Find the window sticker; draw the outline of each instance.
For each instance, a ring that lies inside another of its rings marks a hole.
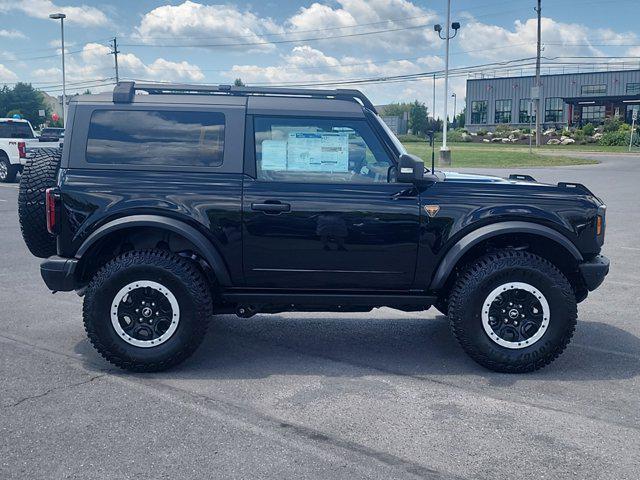
[[[288,137],[287,150],[287,171],[333,172],[348,172],[349,162],[349,133],[318,132],[314,133],[308,132],[291,132]]]
[[[263,170],[280,171],[287,171],[287,140],[264,140],[262,143],[262,161],[261,165]]]

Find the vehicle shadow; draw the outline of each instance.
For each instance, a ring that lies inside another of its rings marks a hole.
[[[355,377],[380,375],[427,376],[452,376],[471,375],[485,378],[491,385],[507,386],[523,378],[532,379],[570,381],[610,380],[632,378],[640,374],[640,339],[626,331],[602,322],[579,322],[576,335],[567,349],[551,366],[526,376],[495,373],[480,367],[468,357],[451,336],[447,317],[425,318],[419,314],[406,314],[407,318],[386,318],[379,311],[374,320],[363,315],[321,314],[258,315],[249,319],[226,316],[216,317],[202,345],[190,360],[170,371],[158,374],[164,378],[235,379],[265,378],[274,375],[321,375],[327,377]],[[77,343],[76,352],[82,355],[89,369],[97,369],[96,365],[106,364],[94,351],[88,341]]]

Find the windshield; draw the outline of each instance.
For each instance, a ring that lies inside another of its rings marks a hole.
[[[398,139],[391,129],[388,126],[380,117],[380,116],[376,114],[374,116],[387,135],[388,135],[394,145],[401,155],[407,153],[407,152],[404,146]]]

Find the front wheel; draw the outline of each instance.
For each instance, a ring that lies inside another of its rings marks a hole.
[[[458,279],[450,294],[448,312],[453,332],[463,348],[476,362],[494,371],[510,373],[530,372],[541,368],[555,360],[565,348],[573,335],[577,319],[577,305],[573,290],[567,279],[556,267],[546,260],[529,252],[504,250],[484,256],[468,267]]]
[[[203,275],[192,262],[175,254],[159,250],[128,252],[112,260],[96,273],[86,290],[83,313],[85,328],[92,344],[105,359],[123,369],[147,372],[165,370],[185,360],[195,351],[204,337],[212,311],[212,301],[208,283]]]

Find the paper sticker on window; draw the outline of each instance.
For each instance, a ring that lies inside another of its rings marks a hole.
[[[287,140],[264,140],[262,143],[262,159],[261,166],[262,170],[283,171],[287,170]]]
[[[347,133],[338,133],[320,132],[316,133],[304,132],[291,132],[288,137],[287,152],[287,171],[335,172],[347,172],[349,156],[349,137]]]

